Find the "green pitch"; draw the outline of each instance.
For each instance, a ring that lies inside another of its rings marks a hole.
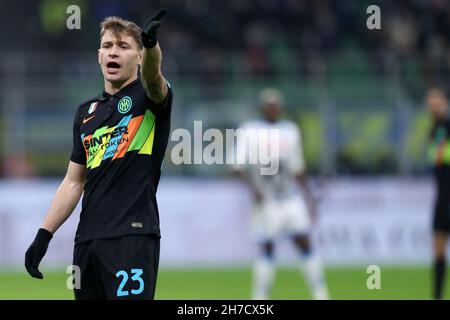
[[[431,270],[427,267],[385,267],[381,266],[381,289],[367,290],[366,281],[369,276],[364,267],[358,268],[327,268],[326,275],[330,293],[332,299],[430,299],[431,285]],[[251,271],[247,269],[190,269],[182,270],[164,269],[160,270],[157,288],[156,299],[250,299]],[[15,272],[0,272],[0,299],[73,299],[72,291],[66,289],[67,274],[63,271],[49,271],[43,270],[45,279],[41,280],[34,279],[23,273]],[[275,284],[272,295],[273,299],[311,299],[305,281],[295,269],[284,268],[277,271]],[[450,298],[450,281],[447,281],[446,299]]]

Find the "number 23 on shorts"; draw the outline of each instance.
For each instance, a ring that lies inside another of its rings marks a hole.
[[[131,292],[132,295],[138,295],[142,293],[144,289],[144,282],[141,276],[143,274],[143,270],[141,269],[131,269],[131,275],[132,273],[131,281],[138,282],[140,286],[136,289],[132,289]],[[117,297],[127,296],[129,295],[129,291],[123,289],[128,280],[129,276],[127,272],[125,270],[121,270],[116,273],[116,278],[123,277],[121,281],[117,290]]]

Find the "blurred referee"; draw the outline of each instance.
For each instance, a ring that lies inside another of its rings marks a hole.
[[[156,38],[161,18],[167,13],[164,8],[149,19],[142,29],[132,22],[116,17],[108,17],[101,24],[98,60],[104,79],[104,90],[100,95],[81,104],[76,111],[73,128],[73,149],[66,175],[58,189],[43,223],[25,256],[25,265],[28,272],[34,278],[42,279],[43,275],[38,269],[39,264],[46,252],[50,241],[56,231],[72,213],[83,193],[82,208],[75,239],[73,262],[81,271],[81,287],[74,289],[75,299],[154,299],[159,259],[160,239],[159,216],[156,198],[156,193],[169,134],[172,93],[170,86],[161,73],[161,51]]]
[[[450,122],[448,114],[448,99],[444,91],[434,88],[429,90],[426,95],[426,106],[433,119],[433,126],[430,134],[428,156],[432,163],[434,176],[436,183],[437,192],[434,205],[433,228],[434,256],[434,275],[433,294],[435,299],[441,299],[443,291],[446,267],[446,259],[445,254],[448,235],[450,228]]]

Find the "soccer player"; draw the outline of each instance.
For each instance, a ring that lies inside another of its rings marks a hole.
[[[166,13],[166,9],[161,9],[147,21],[142,29],[132,22],[116,17],[108,17],[101,24],[98,60],[104,79],[104,90],[100,95],[81,104],[76,111],[73,128],[73,149],[66,174],[57,191],[41,227],[25,255],[25,265],[28,272],[34,278],[42,279],[43,275],[38,269],[39,264],[46,252],[50,241],[57,230],[71,214],[83,194],[82,206],[78,227],[76,231],[73,264],[79,267],[82,287],[74,289],[75,299],[154,299],[159,261],[160,238],[159,217],[156,194],[161,172],[161,167],[169,136],[172,93],[170,86],[161,73],[161,50],[157,41],[157,33],[161,19]]]
[[[274,244],[278,237],[290,237],[299,253],[299,267],[305,274],[314,299],[329,299],[328,290],[325,282],[323,268],[320,258],[312,246],[310,235],[312,224],[316,218],[316,208],[312,194],[308,187],[302,149],[301,134],[300,129],[293,122],[280,119],[283,102],[283,97],[279,89],[267,88],[260,92],[260,101],[263,119],[251,120],[243,123],[240,128],[245,132],[267,130],[267,136],[271,136],[269,130],[274,129],[279,131],[278,142],[279,150],[277,159],[272,157],[271,161],[278,161],[278,173],[271,175],[262,175],[260,169],[263,163],[252,164],[247,161],[244,165],[234,164],[234,173],[244,179],[250,187],[254,196],[255,205],[252,213],[251,226],[253,235],[258,245],[259,253],[253,268],[252,299],[268,299],[273,283],[275,271]],[[262,143],[271,143],[265,139],[248,139],[252,134],[247,134],[245,139],[238,140],[237,152],[238,156],[243,152],[247,154],[260,148]],[[304,191],[301,197],[299,186]],[[254,143],[259,144],[256,149]]]
[[[434,272],[433,295],[435,299],[441,299],[443,294],[446,265],[446,259],[445,254],[448,235],[450,228],[450,121],[448,115],[448,100],[446,94],[440,89],[433,88],[427,91],[426,96],[426,106],[432,117],[433,125],[430,136],[428,154],[433,167],[433,172],[437,190],[434,207],[433,226],[434,260]]]

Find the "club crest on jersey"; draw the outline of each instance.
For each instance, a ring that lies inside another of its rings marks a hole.
[[[89,108],[88,110],[88,114],[89,114],[93,113],[96,109],[98,102],[94,102],[92,103],[91,103]]]
[[[125,96],[119,101],[117,106],[118,110],[121,114],[125,114],[126,113],[131,109],[132,105],[132,100],[129,96]]]

